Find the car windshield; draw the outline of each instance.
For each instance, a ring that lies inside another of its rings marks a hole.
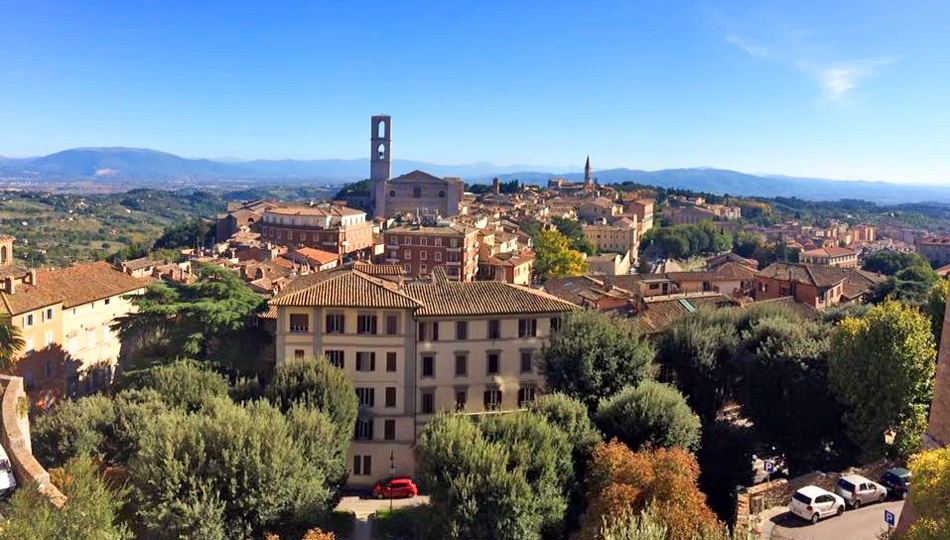
[[[849,481],[848,481],[844,479],[839,479],[838,484],[838,486],[847,491],[854,491],[855,489],[855,485]]]
[[[795,492],[793,496],[794,499],[807,505],[811,505],[811,498],[799,492]]]

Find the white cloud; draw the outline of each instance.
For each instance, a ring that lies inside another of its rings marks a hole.
[[[757,57],[767,59],[771,56],[767,48],[750,42],[742,38],[735,34],[731,33],[725,36],[726,40],[740,49],[749,54]]]
[[[815,69],[806,64],[799,64],[807,71],[816,72],[822,86],[825,99],[831,102],[841,103],[845,101],[850,91],[858,87],[868,78],[875,74],[880,67],[896,62],[899,58],[892,56],[888,56],[851,62],[840,63],[825,67]]]

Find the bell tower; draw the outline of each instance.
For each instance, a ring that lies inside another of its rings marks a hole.
[[[14,264],[13,250],[15,238],[11,236],[6,236],[0,235],[0,268],[6,267],[15,265]]]
[[[391,117],[387,115],[376,115],[371,117],[371,172],[370,177],[371,183],[376,184],[377,182],[390,180],[391,176]]]

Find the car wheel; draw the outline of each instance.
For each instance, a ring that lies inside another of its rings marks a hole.
[[[842,505],[838,507],[836,513],[837,516],[841,516],[844,512],[844,505]]]
[[[856,497],[852,504],[853,508],[857,510],[858,509],[861,507],[861,500],[857,498]]]
[[[818,513],[815,513],[811,518],[811,522],[812,524],[816,524],[819,520],[820,517]]]

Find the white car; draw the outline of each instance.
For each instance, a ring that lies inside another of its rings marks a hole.
[[[3,447],[0,445],[0,497],[6,497],[13,493],[17,486],[12,467],[7,454]]]
[[[821,518],[840,515],[844,512],[846,503],[842,497],[816,486],[805,486],[794,493],[789,506],[789,511],[799,517],[816,524]]]
[[[862,504],[866,504],[885,501],[887,497],[887,489],[882,485],[859,475],[847,475],[841,477],[838,481],[835,490],[837,494],[844,498],[847,504],[855,509],[860,508]]]

